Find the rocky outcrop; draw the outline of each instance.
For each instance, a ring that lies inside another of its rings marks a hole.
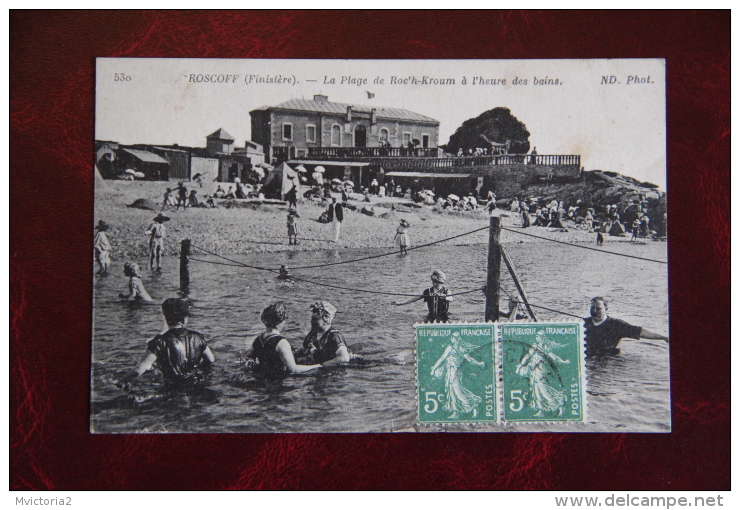
[[[629,204],[631,200],[648,199],[661,199],[665,194],[657,190],[657,186],[650,183],[644,183],[632,178],[613,172],[594,171],[584,171],[579,181],[564,182],[557,179],[528,184],[520,187],[503,187],[496,190],[501,203],[506,206],[515,196],[520,199],[524,197],[550,201],[554,199],[572,205],[580,200],[585,206],[598,208],[607,205]]]
[[[577,181],[566,182],[556,179],[528,184],[517,188],[513,186],[496,189],[499,206],[508,207],[515,196],[520,199],[537,198],[541,204],[554,200],[563,201],[567,206],[578,205],[582,211],[591,206],[599,216],[607,205],[616,205],[623,221],[632,221],[635,210],[632,203],[646,201],[652,227],[661,234],[665,234],[666,193],[658,190],[656,185],[613,172],[595,170],[582,172],[581,178]]]

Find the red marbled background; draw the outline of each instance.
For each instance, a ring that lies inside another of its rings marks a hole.
[[[10,488],[27,489],[417,488],[476,489],[730,489],[730,245],[729,241],[730,161],[730,14],[725,12],[305,12],[10,12],[10,140],[11,144],[10,329]],[[94,57],[319,58],[593,58],[666,57],[668,86],[671,350],[674,432],[667,434],[501,434],[293,435],[92,435],[88,433],[91,316],[91,249],[93,219]]]

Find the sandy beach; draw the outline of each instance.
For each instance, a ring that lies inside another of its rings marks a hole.
[[[333,226],[316,221],[325,209],[319,202],[305,199],[298,204],[300,232],[300,246],[288,246],[286,221],[287,205],[252,204],[241,207],[197,208],[175,210],[169,206],[163,213],[172,219],[166,223],[167,231],[166,256],[179,253],[181,239],[190,239],[193,245],[222,255],[293,250],[317,250],[335,248],[393,248],[395,231],[401,218],[411,222],[410,235],[412,246],[425,244],[487,226],[488,215],[485,209],[474,212],[441,211],[430,206],[418,206],[407,199],[371,197],[371,203],[363,202],[358,194],[348,202],[359,210],[346,211],[339,242],[333,243]],[[95,221],[104,220],[111,226],[108,236],[111,242],[113,259],[146,257],[148,250],[148,236],[144,233],[158,212],[127,207],[136,200],[143,198],[151,200],[160,207],[165,189],[175,184],[166,182],[105,181],[104,186],[96,188]],[[568,233],[545,227],[529,227],[525,232],[568,242],[595,244],[595,235],[567,221]],[[487,230],[445,242],[452,245],[465,245],[487,243]],[[497,209],[504,227],[518,229],[521,224],[520,215]],[[547,242],[535,238],[504,231],[501,239],[506,243]],[[373,206],[377,215],[373,218],[358,211],[364,206]],[[211,191],[208,185],[201,188],[190,185],[187,189],[196,189],[203,197]],[[607,243],[628,242],[630,238],[607,237]],[[399,210],[391,211],[391,203]]]

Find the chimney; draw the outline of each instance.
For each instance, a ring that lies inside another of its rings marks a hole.
[[[328,96],[319,94],[315,94],[314,97],[314,101],[328,101]]]
[[[346,121],[347,122],[351,122],[352,120],[352,106],[347,106]]]
[[[375,125],[377,121],[377,117],[376,110],[375,108],[372,108],[371,113],[371,125]]]

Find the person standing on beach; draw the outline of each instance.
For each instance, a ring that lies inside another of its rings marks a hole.
[[[293,187],[286,193],[285,197],[288,203],[289,209],[297,210],[297,190],[294,184]]]
[[[334,242],[337,243],[339,239],[340,230],[343,219],[343,208],[341,204],[338,204],[336,198],[332,197],[332,202],[329,206],[327,211],[328,215],[328,221],[333,222],[334,232]]]
[[[163,196],[163,203],[161,211],[163,211],[168,205],[172,205],[172,197],[171,199],[172,189],[170,188],[166,188],[166,190]]]
[[[164,241],[166,233],[166,229],[163,223],[169,220],[169,217],[164,216],[160,213],[154,218],[153,222],[145,233],[150,236],[150,244],[149,242],[150,253],[148,263],[149,268],[153,270],[155,269],[154,265],[156,261],[156,270],[161,272],[161,258],[164,247]]]
[[[586,357],[600,357],[606,355],[616,355],[620,354],[619,344],[623,338],[664,340],[668,344],[669,338],[641,327],[632,325],[622,320],[607,316],[608,306],[608,301],[603,297],[598,296],[591,299],[590,316],[584,320]]]
[[[374,195],[378,195],[379,191],[379,185],[378,180],[374,178],[371,183],[370,186],[370,193]]]
[[[407,249],[410,244],[409,236],[407,232],[409,227],[412,226],[405,219],[401,219],[395,235],[395,240],[399,247],[401,255],[407,255]]]
[[[587,228],[589,233],[593,232],[593,223],[594,219],[593,217],[592,210],[589,208],[586,213],[584,220],[584,222]]]
[[[110,264],[110,254],[111,248],[110,243],[105,233],[105,231],[109,230],[109,225],[101,219],[99,221],[95,228],[96,233],[94,241],[94,249],[95,259],[98,263],[100,268],[97,275],[103,276],[107,275]]]
[[[299,229],[297,219],[299,217],[298,213],[294,210],[289,210],[287,218],[287,224],[289,241],[289,245],[298,245],[297,235],[299,234]]]
[[[188,200],[187,188],[185,188],[184,183],[180,181],[177,189],[178,193],[178,197],[177,201],[176,210],[182,205],[183,209],[185,210],[187,206],[187,198]]]
[[[531,226],[529,214],[529,208],[526,201],[521,201],[520,204],[521,213],[522,221],[522,228],[526,228]]]
[[[440,270],[434,270],[431,274],[432,286],[424,290],[421,296],[414,297],[404,302],[393,301],[392,304],[398,306],[403,306],[423,299],[427,305],[428,309],[427,322],[449,322],[449,303],[454,299],[448,296],[448,290],[444,285],[446,281],[446,276],[444,272]]]
[[[119,381],[126,386],[152,367],[155,361],[167,384],[178,386],[196,383],[203,378],[202,368],[210,365],[215,362],[215,358],[203,335],[187,328],[189,313],[189,304],[187,300],[176,298],[169,298],[162,303],[162,311],[168,327],[166,332],[156,336],[147,343],[146,355],[138,365]]]

